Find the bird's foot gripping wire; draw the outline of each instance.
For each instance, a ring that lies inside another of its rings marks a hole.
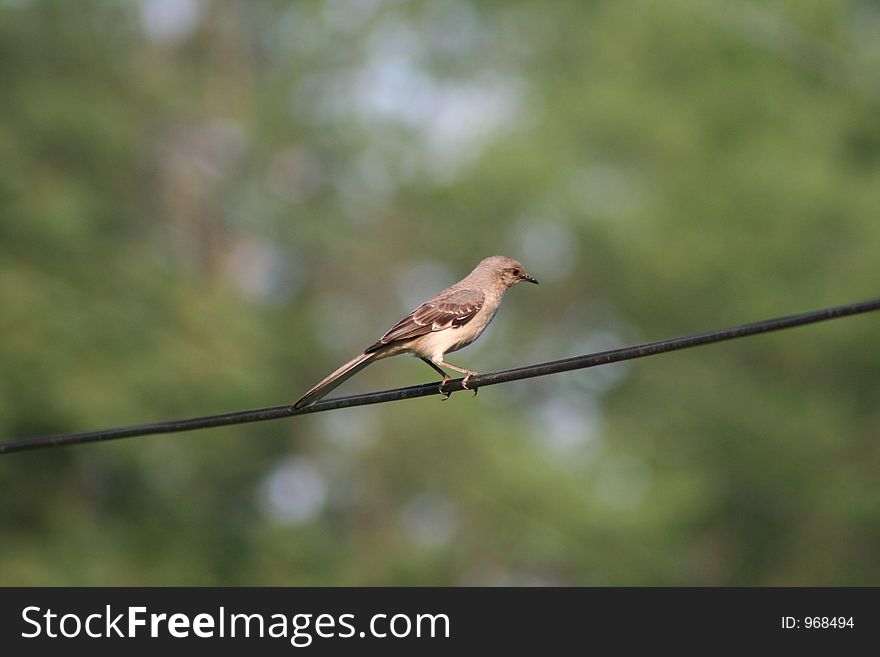
[[[443,396],[442,401],[446,401],[451,396],[452,392],[444,389],[446,384],[453,378],[445,374],[439,386],[439,391]]]
[[[439,386],[439,391],[444,395],[442,401],[447,401],[453,392],[444,388],[452,379],[452,377],[445,375]],[[473,396],[477,395],[479,388],[470,388],[468,385],[470,378],[478,374],[475,372],[468,371],[462,382],[462,388],[473,391]]]
[[[462,381],[462,388],[470,390],[468,384],[472,376],[477,376],[477,372],[468,371]],[[475,387],[476,388],[472,388],[474,398],[477,394],[479,389]]]

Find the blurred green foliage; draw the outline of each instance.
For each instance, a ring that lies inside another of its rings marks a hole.
[[[452,361],[484,372],[873,297],[880,291],[880,8],[874,1],[731,3],[697,0],[610,2],[277,2],[0,0],[0,438],[86,430],[286,403],[377,337],[415,303],[464,275],[481,257],[498,253],[520,258],[543,285],[513,290],[487,336]],[[416,400],[261,424],[6,456],[0,459],[0,583],[7,585],[293,584],[858,585],[880,583],[880,320],[865,316],[616,366],[493,387],[480,394]],[[425,382],[435,378],[418,360],[395,359],[370,367],[339,391],[352,392]]]

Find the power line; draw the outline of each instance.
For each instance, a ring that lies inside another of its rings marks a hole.
[[[880,299],[861,302],[767,320],[728,328],[606,351],[475,376],[470,379],[471,387],[481,388],[502,383],[597,366],[669,352],[859,314],[880,310]],[[318,401],[304,408],[295,410],[289,405],[278,406],[172,421],[167,421],[87,432],[20,439],[0,443],[0,455],[16,452],[157,434],[178,432],[277,419],[343,408],[388,402],[440,394],[437,382],[420,385]],[[461,379],[455,379],[446,386],[449,391],[462,391]]]

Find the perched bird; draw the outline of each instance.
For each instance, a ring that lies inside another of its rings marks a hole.
[[[465,278],[423,303],[396,324],[362,353],[327,376],[292,405],[297,410],[318,400],[368,365],[380,359],[404,353],[414,354],[443,376],[440,388],[447,399],[450,393],[442,389],[451,378],[441,367],[445,367],[466,374],[461,385],[467,389],[469,380],[476,372],[444,362],[444,354],[463,348],[476,340],[492,320],[507,289],[521,282],[538,283],[518,261],[502,256],[492,256],[483,260]]]

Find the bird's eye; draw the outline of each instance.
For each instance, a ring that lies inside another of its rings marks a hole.
[[[516,276],[520,276],[521,272],[520,269],[516,268],[515,267],[512,271],[513,275]]]

